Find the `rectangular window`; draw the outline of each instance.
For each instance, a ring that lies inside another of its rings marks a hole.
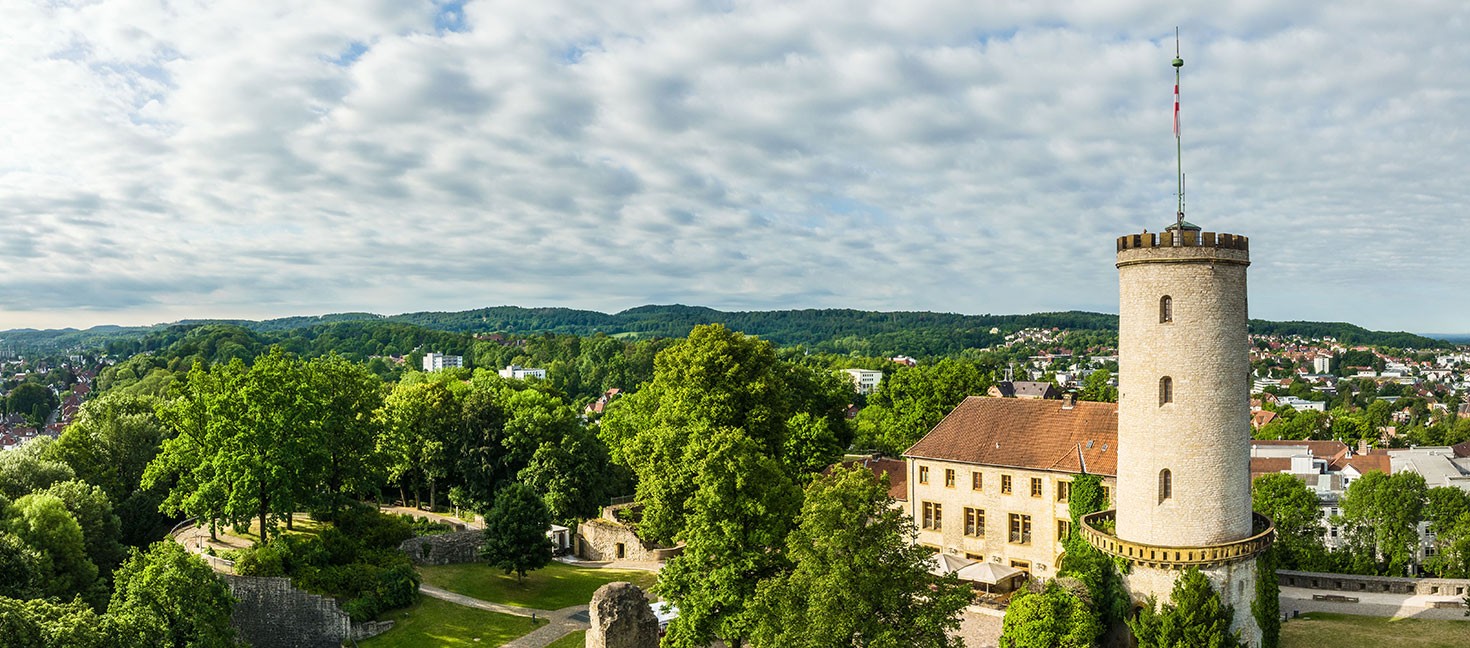
[[[964,535],[972,537],[984,537],[985,513],[983,509],[965,507],[965,528]]]
[[[955,486],[956,478],[956,471],[953,469],[945,469],[945,487],[952,488]]]
[[[1057,501],[1063,503],[1069,502],[1071,483],[1070,481],[1057,481]]]
[[[929,470],[927,466],[920,465],[918,469],[919,479],[919,484],[927,484],[929,481]]]
[[[1012,492],[1011,475],[1001,475],[1001,494],[1009,494]]]
[[[1029,575],[1031,568],[1031,564],[1029,561],[1019,560],[1010,560],[1010,566],[1024,572]]]
[[[1031,540],[1031,516],[1022,514],[1017,514],[1013,513],[1009,515],[1009,542],[1015,544],[1030,544]]]
[[[1057,541],[1065,541],[1071,532],[1071,524],[1070,520],[1059,519],[1057,522]]]
[[[1104,508],[1109,508],[1111,504],[1112,500],[1112,489],[1105,485],[1101,487],[1103,495],[1104,503]]]
[[[1032,497],[1041,497],[1043,492],[1043,482],[1041,478],[1030,478],[1030,493]]]
[[[983,474],[979,471],[972,471],[972,490],[977,491],[982,490],[983,484]]]
[[[927,530],[942,531],[942,505],[938,503],[928,502],[922,502],[922,528]]]

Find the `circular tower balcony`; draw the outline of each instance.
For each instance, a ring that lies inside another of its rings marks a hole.
[[[1246,538],[1231,542],[1199,546],[1160,546],[1122,540],[1115,535],[1116,510],[1106,510],[1084,516],[1081,520],[1081,533],[1087,542],[1104,553],[1124,559],[1135,565],[1164,569],[1207,568],[1252,559],[1267,549],[1274,542],[1275,526],[1269,518],[1258,513],[1252,512],[1253,534]]]

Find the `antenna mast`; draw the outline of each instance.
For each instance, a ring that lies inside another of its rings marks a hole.
[[[1176,25],[1176,55],[1171,64],[1175,68],[1176,76],[1174,111],[1174,133],[1176,137],[1176,157],[1178,173],[1178,195],[1177,226],[1182,230],[1184,218],[1184,175],[1182,169],[1182,148],[1180,114],[1180,70],[1184,64],[1179,54],[1179,29]]]

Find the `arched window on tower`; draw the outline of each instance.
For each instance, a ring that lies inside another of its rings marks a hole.
[[[1165,376],[1160,379],[1159,386],[1159,402],[1160,406],[1173,402],[1172,385],[1172,377]]]
[[[1159,313],[1159,319],[1160,323],[1172,323],[1172,298],[1167,295],[1160,298]]]
[[[1159,489],[1158,502],[1162,503],[1172,497],[1172,476],[1170,470],[1164,469],[1159,472]]]

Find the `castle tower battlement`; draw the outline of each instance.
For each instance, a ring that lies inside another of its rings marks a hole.
[[[1249,464],[1249,366],[1247,328],[1246,268],[1249,264],[1248,239],[1229,234],[1179,230],[1120,237],[1117,258],[1120,287],[1119,353],[1119,447],[1117,535],[1123,541],[1165,547],[1201,547],[1237,541],[1253,535]]]
[[[1181,569],[1200,568],[1234,612],[1232,624],[1252,646],[1260,646],[1261,632],[1250,610],[1257,578],[1255,557],[1271,545],[1275,534],[1270,520],[1252,511],[1250,475],[1250,380],[1246,273],[1250,262],[1248,237],[1203,231],[1182,220],[1159,234],[1142,233],[1118,237],[1116,263],[1119,275],[1119,372],[1117,485],[1114,508],[1083,517],[1080,532],[1095,548],[1133,563],[1124,580],[1136,604],[1151,596],[1166,600]]]

